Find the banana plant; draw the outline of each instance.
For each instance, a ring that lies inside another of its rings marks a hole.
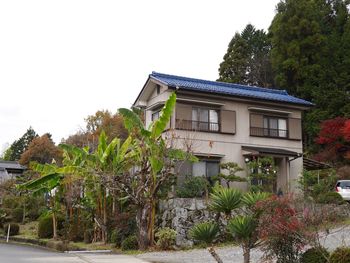
[[[119,113],[123,116],[125,125],[130,134],[133,138],[132,153],[133,151],[134,166],[138,168],[136,172],[128,174],[130,176],[123,179],[133,183],[124,183],[125,191],[130,199],[138,206],[137,217],[137,223],[139,231],[139,235],[138,239],[140,249],[145,249],[154,243],[154,231],[157,196],[161,186],[169,179],[172,174],[173,162],[187,159],[195,161],[195,157],[179,149],[169,149],[162,135],[165,130],[167,125],[170,121],[176,102],[176,94],[172,92],[161,111],[159,119],[155,120],[147,129],[138,115],[134,112],[128,109],[123,108],[119,109]]]
[[[95,178],[98,185],[99,194],[103,194],[102,199],[100,195],[98,200],[101,200],[103,208],[103,223],[107,226],[107,220],[106,193],[104,183],[101,178],[107,177],[122,173],[126,166],[129,156],[128,152],[131,141],[131,136],[123,143],[117,138],[113,139],[111,143],[107,144],[107,137],[103,131],[99,138],[99,144],[95,152],[90,153],[88,147],[81,149],[72,145],[62,144],[59,146],[63,151],[63,166],[60,167],[55,164],[44,164],[32,163],[30,168],[40,174],[40,177],[24,184],[18,186],[20,189],[29,191],[35,194],[53,193],[55,188],[64,188],[68,184],[72,184],[76,180],[84,179],[87,175],[91,175]],[[54,237],[57,237],[55,212],[53,215]],[[107,241],[107,235],[105,227],[102,237],[103,241]],[[53,213],[56,206],[53,202],[51,206]]]
[[[33,195],[42,195],[48,193],[50,197],[50,206],[52,214],[53,226],[53,238],[57,240],[57,213],[59,209],[59,203],[57,199],[56,193],[57,188],[61,187],[67,182],[66,177],[67,174],[78,174],[82,171],[77,167],[75,166],[59,167],[55,164],[41,164],[34,162],[30,164],[30,168],[34,171],[40,174],[40,177],[20,185],[18,185],[18,190],[24,190],[29,191],[33,193]]]

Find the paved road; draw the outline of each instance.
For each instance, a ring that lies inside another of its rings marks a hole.
[[[54,252],[30,246],[0,243],[0,263],[146,263],[146,261],[129,256],[122,255],[100,254],[70,254]]]

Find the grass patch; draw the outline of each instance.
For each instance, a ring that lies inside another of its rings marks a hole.
[[[100,242],[92,243],[87,244],[83,242],[72,242],[68,243],[80,249],[89,250],[115,250],[115,249],[112,244],[105,244]]]
[[[19,235],[16,236],[19,237],[34,239],[38,239],[38,235],[37,231],[38,227],[38,221],[33,221],[25,224],[21,224],[20,226]]]

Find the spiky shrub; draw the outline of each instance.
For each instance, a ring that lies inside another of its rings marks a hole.
[[[329,253],[326,248],[322,247],[314,247],[307,250],[302,254],[301,258],[300,263],[328,263]]]
[[[242,194],[239,190],[232,188],[225,188],[219,185],[217,185],[213,188],[213,192],[210,195],[211,201],[209,206],[211,210],[215,211],[220,213],[221,212],[225,214],[228,218],[231,215],[232,211],[240,207]]]
[[[331,254],[330,261],[328,262],[333,263],[350,263],[350,247],[339,247]]]
[[[194,240],[202,242],[206,244],[211,245],[214,241],[219,233],[219,227],[216,223],[208,221],[207,222],[203,222],[195,225],[190,231],[190,235]]]
[[[157,241],[157,246],[162,249],[165,250],[171,249],[175,244],[176,238],[176,231],[170,228],[166,227],[161,229],[157,232],[156,232],[155,236],[158,240]]]
[[[271,196],[271,194],[270,193],[262,192],[248,192],[244,194],[241,199],[243,205],[250,209],[255,209],[255,205],[259,202],[265,200]]]
[[[255,217],[252,215],[247,215],[243,216],[238,216],[230,220],[227,227],[229,231],[238,242],[240,243],[243,250],[244,260],[245,263],[249,263],[250,261],[250,250],[256,246],[257,238],[256,230],[257,226],[257,222]]]
[[[193,239],[201,242],[207,245],[208,246],[208,250],[209,252],[212,256],[218,263],[222,263],[222,261],[218,254],[216,252],[212,245],[213,245],[214,242],[219,233],[219,227],[216,223],[208,221],[207,222],[203,222],[196,225],[190,230],[190,235]]]

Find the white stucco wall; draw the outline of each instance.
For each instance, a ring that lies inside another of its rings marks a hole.
[[[197,132],[178,130],[169,132],[176,133],[174,147],[184,148],[184,142],[188,143],[191,139],[192,149],[193,152],[208,155],[218,155],[223,156],[220,162],[236,162],[242,167],[246,169],[246,165],[242,154],[241,145],[247,146],[262,147],[281,149],[302,153],[302,140],[292,140],[276,138],[258,137],[250,136],[250,107],[259,107],[276,110],[286,111],[289,113],[288,117],[295,118],[301,118],[301,108],[276,103],[257,101],[244,101],[228,99],[208,99],[208,94],[205,98],[206,101],[218,102],[222,103],[221,109],[235,111],[236,113],[236,135],[205,132]],[[277,184],[284,192],[296,189],[297,185],[297,179],[302,171],[302,157],[288,163],[286,158],[279,163],[279,169],[280,175]],[[172,91],[162,85],[160,94],[156,94],[155,84],[153,82],[154,87],[154,91],[150,93],[147,103],[148,110],[145,111],[146,123],[147,127],[151,123],[152,109],[152,105],[157,105],[157,103],[166,101]],[[200,95],[193,96],[187,94],[183,95],[179,94],[177,98],[184,98],[201,99]],[[247,188],[247,183],[240,183],[235,186],[243,189]],[[171,123],[171,128],[175,128],[175,114],[174,112]],[[243,171],[240,176],[246,176],[248,171]]]

